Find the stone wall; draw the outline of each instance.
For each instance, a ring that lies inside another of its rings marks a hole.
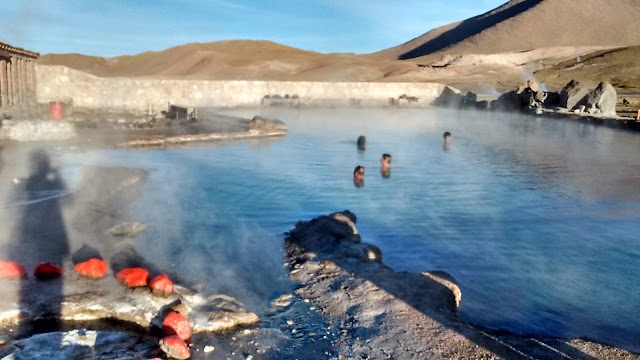
[[[229,81],[183,80],[143,78],[102,78],[61,66],[38,65],[36,70],[37,78],[37,100],[44,103],[54,101],[73,102],[74,107],[83,108],[143,111],[166,109],[168,103],[192,107],[216,106],[221,107],[252,106],[260,105],[266,95],[297,96],[302,105],[388,105],[391,98],[397,99],[403,95],[418,98],[412,105],[427,106],[444,90],[444,85],[433,83],[383,83],[361,82],[292,82],[270,81]]]

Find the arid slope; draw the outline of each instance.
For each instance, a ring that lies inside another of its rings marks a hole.
[[[383,78],[388,73],[392,73],[407,67],[414,68],[415,64],[405,64],[394,61],[383,61],[353,54],[322,54],[290,47],[267,41],[235,40],[207,43],[196,43],[179,46],[157,52],[148,52],[131,56],[122,56],[108,59],[74,54],[48,54],[41,57],[38,62],[45,65],[64,65],[100,76],[112,77],[116,76],[169,77],[228,80],[233,79],[268,80],[309,80],[342,81],[346,80],[367,81]]]
[[[377,54],[386,59],[413,59],[424,56],[445,53],[454,55],[463,54],[489,54],[527,50],[545,47],[580,46],[628,46],[640,44],[640,34],[638,22],[640,15],[640,3],[636,0],[579,0],[513,0],[487,13],[460,22],[447,25],[428,32],[404,44],[382,51]]]
[[[583,83],[589,86],[595,86],[601,81],[606,81],[611,82],[614,86],[623,91],[640,91],[640,46],[599,51],[588,55],[562,62],[554,66],[537,71],[534,74],[538,79],[553,87],[557,88],[561,87],[572,79],[578,79]]]
[[[411,82],[434,81],[477,92],[492,93],[509,89],[534,76],[553,89],[560,88],[572,78],[587,82],[610,81],[617,87],[631,91],[640,91],[640,50],[636,46],[640,46],[640,0],[512,0],[497,8],[481,15],[432,30],[404,44],[372,54],[325,54],[302,50],[268,41],[240,40],[187,44],[165,50],[112,58],[93,57],[77,54],[47,54],[40,57],[39,64],[62,65],[104,77],[144,77],[222,80],[351,81]]]

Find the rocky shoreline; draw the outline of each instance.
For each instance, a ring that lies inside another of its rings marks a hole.
[[[67,121],[43,120],[36,120],[44,117],[22,117],[20,113],[10,120],[6,119],[0,122],[0,140],[28,143],[51,141],[57,142],[62,141],[71,146],[88,147],[118,147],[127,148],[175,146],[185,144],[254,138],[277,137],[287,135],[287,126],[282,120],[270,119],[259,116],[249,119],[227,116],[212,112],[203,112],[201,119],[192,118],[181,120],[154,121],[147,119],[141,126],[139,118],[127,119],[123,118],[117,121],[91,121],[86,119],[99,118],[102,113],[97,111],[85,115],[81,118],[72,118]]]
[[[332,320],[339,337],[334,343],[338,359],[441,359],[445,358],[468,359],[640,359],[640,355],[606,345],[579,339],[545,339],[523,336],[503,331],[497,332],[461,321],[457,315],[457,307],[463,297],[452,276],[440,271],[417,274],[395,271],[383,264],[381,251],[375,246],[362,242],[355,226],[356,216],[348,210],[298,223],[294,229],[286,235],[285,250],[291,278],[299,284],[297,294],[319,308],[321,312]]]
[[[596,125],[635,131],[640,131],[640,120],[630,117],[617,116],[617,108],[632,104],[624,98],[619,97],[614,87],[610,83],[602,82],[594,89],[589,89],[578,81],[572,80],[559,92],[547,91],[533,79],[519,85],[515,90],[504,93],[492,101],[486,100],[478,101],[478,96],[470,91],[465,94],[456,89],[447,87],[434,102],[433,106],[464,110],[497,111],[519,113],[534,115],[543,115],[563,120],[576,120]]]
[[[276,119],[267,119],[256,115],[246,126],[246,130],[240,131],[219,131],[216,129],[204,129],[201,131],[194,131],[183,134],[169,133],[162,136],[145,136],[137,139],[127,140],[117,146],[130,148],[143,147],[153,147],[172,146],[191,143],[230,140],[284,136],[287,132],[287,127],[285,123]]]

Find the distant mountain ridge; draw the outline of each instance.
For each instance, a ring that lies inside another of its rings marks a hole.
[[[135,55],[128,55],[111,58],[106,58],[76,54],[47,54],[40,57],[39,62],[45,65],[64,65],[100,76],[188,76],[216,72],[225,68],[231,63],[235,66],[248,66],[259,60],[270,60],[289,59],[293,61],[299,58],[311,58],[322,55],[317,53],[286,46],[269,41],[239,40],[230,40],[207,43],[192,43],[174,47],[161,51],[150,51]]]
[[[38,64],[66,66],[102,77],[143,77],[210,80],[332,81],[420,82],[427,81],[439,82],[469,90],[508,89],[516,85],[533,72],[547,83],[562,87],[570,79],[608,81],[621,88],[640,90],[640,79],[634,71],[638,69],[640,49],[640,0],[512,0],[492,10],[466,20],[439,27],[403,44],[371,54],[325,54],[294,48],[269,41],[255,40],[234,40],[181,45],[161,51],[152,51],[134,55],[105,58],[75,54],[48,54],[40,56]],[[575,65],[570,61],[580,56],[590,61]],[[585,55],[602,50],[610,51],[605,57],[595,53],[592,57]],[[616,47],[622,50],[612,52]]]
[[[326,54],[303,50],[268,41],[256,40],[230,40],[207,43],[194,43],[178,46],[161,51],[147,52],[135,55],[106,58],[76,54],[45,54],[38,59],[41,65],[62,65],[103,77],[153,77],[222,80],[237,80],[328,81],[381,81],[389,74],[401,73],[415,69],[415,64],[390,61],[367,56],[344,53]]]
[[[625,46],[640,45],[640,0],[512,0],[495,9],[460,22],[450,24],[430,31],[408,42],[376,53],[384,59],[414,59],[419,57],[445,53],[454,55],[474,53],[484,54],[519,51],[545,47],[568,46]]]

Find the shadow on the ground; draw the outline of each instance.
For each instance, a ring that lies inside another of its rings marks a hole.
[[[35,268],[37,264],[44,262],[50,262],[60,267],[69,253],[69,241],[62,211],[62,204],[65,199],[66,187],[57,170],[51,166],[49,155],[43,150],[34,150],[30,156],[30,174],[17,190],[16,194],[23,205],[19,207],[18,222],[12,233],[12,242],[9,248],[9,259],[20,261],[26,266],[28,272]],[[20,293],[20,308],[23,314],[18,330],[18,334],[27,334],[35,331],[40,332],[58,331],[60,327],[59,321],[38,321],[38,319],[26,318],[27,314],[26,310],[34,307],[34,303],[38,298],[31,283],[37,281],[30,276],[21,280]],[[42,318],[59,319],[63,289],[63,281],[61,277],[47,280],[40,280],[47,282],[47,303],[35,305],[39,309],[43,309]]]

